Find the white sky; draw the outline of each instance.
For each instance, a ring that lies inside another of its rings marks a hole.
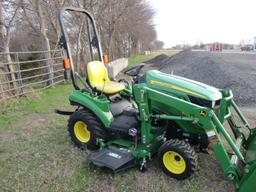
[[[154,22],[156,26],[158,37],[158,39],[164,41],[166,47],[170,47],[178,44],[182,44],[186,43],[191,44],[195,44],[201,40],[205,43],[216,42],[231,43],[238,44],[242,39],[246,40],[251,39],[256,36],[256,0],[148,0],[156,10]]]

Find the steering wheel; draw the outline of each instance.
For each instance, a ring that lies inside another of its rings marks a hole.
[[[128,69],[124,71],[124,75],[125,74],[129,76],[135,77],[138,76],[141,70],[144,66],[144,64],[139,64],[141,65],[137,65]]]

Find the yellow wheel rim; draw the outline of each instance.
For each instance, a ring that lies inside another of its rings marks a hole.
[[[87,124],[86,124],[82,121],[77,121],[74,126],[74,132],[77,139],[82,142],[87,143],[90,139],[90,132],[87,128]]]
[[[163,158],[163,162],[166,169],[172,173],[177,174],[181,174],[185,171],[186,167],[186,163],[183,157],[178,153],[174,151],[168,151],[164,153]]]

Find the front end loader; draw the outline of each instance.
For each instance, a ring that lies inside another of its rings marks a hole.
[[[140,75],[140,71],[143,65],[139,65],[126,70],[124,73],[132,77],[132,83],[122,79],[118,81],[108,78],[108,72],[104,64],[100,42],[94,19],[88,11],[76,8],[68,7],[61,9],[59,17],[62,34],[60,45],[66,52],[64,61],[65,77],[70,77],[74,86],[74,90],[69,97],[70,104],[76,106],[76,110],[70,112],[57,110],[56,112],[63,115],[69,115],[68,130],[74,144],[79,148],[93,150],[87,159],[97,166],[110,168],[114,171],[119,171],[136,165],[142,171],[146,170],[148,161],[157,155],[159,166],[166,174],[179,180],[185,179],[195,172],[198,166],[197,153],[212,148],[223,171],[225,176],[233,182],[237,190],[243,192],[251,192],[256,190],[256,149],[255,128],[251,128],[242,113],[234,102],[232,92],[215,88],[201,83],[177,76],[163,73],[155,70],[150,70],[144,75]],[[68,12],[77,12],[86,15],[91,28],[88,30],[90,58],[98,57],[87,64],[87,77],[82,77],[75,71],[72,56],[72,52],[63,19]],[[78,81],[82,83],[82,87],[78,86]],[[226,125],[230,126],[229,130]]]

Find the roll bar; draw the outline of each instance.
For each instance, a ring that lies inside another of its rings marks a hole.
[[[72,55],[70,47],[69,40],[66,30],[64,26],[64,20],[63,20],[65,12],[71,11],[72,12],[79,12],[85,14],[87,17],[87,22],[89,22],[92,24],[92,28],[94,33],[94,37],[92,38],[91,39],[90,32],[90,25],[88,25],[89,44],[90,48],[90,52],[91,60],[93,59],[93,52],[92,43],[97,46],[96,47],[98,52],[99,61],[103,61],[103,57],[102,50],[100,42],[100,40],[96,26],[95,20],[94,19],[91,13],[85,10],[80,8],[70,7],[63,7],[60,11],[58,15],[58,17],[62,34],[61,40],[62,46],[66,51],[67,59],[68,57],[71,66],[70,73],[71,78],[73,85],[75,89],[80,90],[80,89],[77,84],[76,79],[76,77],[74,69],[74,65],[72,57]]]

